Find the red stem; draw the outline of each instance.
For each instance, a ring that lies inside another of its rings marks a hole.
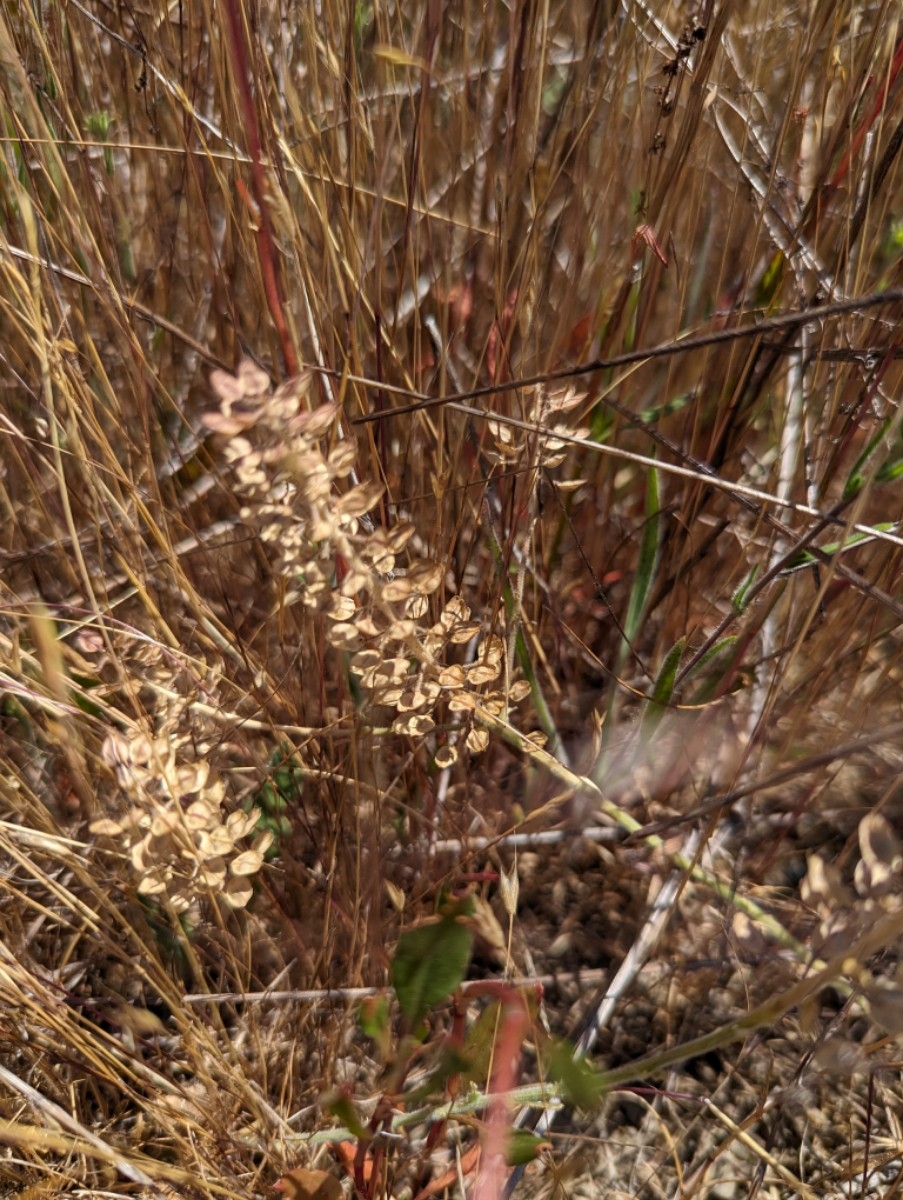
[[[507,1140],[510,1126],[508,1095],[518,1082],[520,1053],[530,1022],[529,1008],[523,991],[499,981],[486,981],[465,989],[467,994],[491,995],[501,1001],[502,1017],[493,1055],[494,1066],[488,1089],[489,1101],[485,1128],[486,1132],[478,1172],[468,1200],[498,1200],[503,1192],[507,1175],[506,1162]]]
[[[890,92],[903,68],[903,34],[897,43],[892,61],[884,85],[880,89],[867,116],[861,121],[850,146],[837,168],[830,182],[830,188],[838,188],[848,173],[852,160],[859,151],[869,131],[887,102]]]
[[[290,337],[286,319],[267,203],[259,127],[249,79],[247,46],[238,0],[223,0],[227,21],[227,42],[231,58],[233,75],[244,120],[245,136],[251,161],[252,179],[256,204],[259,214],[257,235],[258,253],[265,292],[270,313],[279,338],[285,370],[289,377],[299,374],[299,361]]]

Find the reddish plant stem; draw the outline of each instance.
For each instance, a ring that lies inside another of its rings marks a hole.
[[[244,121],[245,137],[251,162],[252,180],[256,205],[258,253],[267,303],[279,339],[286,375],[291,376],[299,374],[299,361],[288,330],[267,203],[258,120],[250,85],[247,46],[238,0],[223,0],[226,17],[226,39],[231,59],[233,76]],[[239,192],[247,205],[251,200],[242,184],[239,180]]]
[[[530,1025],[529,1007],[523,991],[499,981],[486,981],[464,990],[467,995],[482,994],[498,999],[502,1007],[501,1021],[493,1055],[494,1066],[488,1089],[489,1101],[482,1150],[478,1172],[468,1200],[500,1200],[506,1183],[507,1139],[511,1125],[508,1096],[518,1082],[521,1047]]]
[[[834,190],[841,185],[849,172],[851,163],[859,152],[867,135],[887,103],[892,89],[903,67],[903,35],[901,35],[895,48],[895,52],[883,85],[880,89],[869,111],[860,123],[850,146],[841,160],[828,186]]]

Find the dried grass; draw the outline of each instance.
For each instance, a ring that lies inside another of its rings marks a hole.
[[[370,1114],[385,1086],[379,1052],[360,1032],[349,989],[385,988],[399,931],[433,912],[443,889],[475,891],[478,974],[550,975],[542,1017],[560,1035],[585,1022],[582,1048],[611,1070],[718,1030],[797,986],[842,943],[854,955],[824,991],[705,1053],[635,1080],[659,1093],[612,1093],[597,1117],[552,1127],[553,1155],[529,1180],[534,1190],[662,1196],[893,1194],[899,1180],[896,951],[866,959],[867,928],[896,915],[900,685],[899,350],[903,32],[888,0],[672,4],[314,6],[54,0],[0,11],[0,414],[4,451],[0,472],[0,845],[0,1181],[8,1194],[264,1196],[287,1170],[324,1163],[325,1096],[345,1088]],[[458,1188],[454,1153],[467,1163],[467,1123],[444,1151],[416,1130],[389,1148],[371,1192],[399,1196]],[[602,972],[609,1000],[599,1009],[587,984]],[[544,1042],[539,1027],[524,1048],[528,1070]]]

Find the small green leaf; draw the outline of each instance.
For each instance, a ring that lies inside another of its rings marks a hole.
[[[842,541],[821,544],[818,548],[822,554],[830,557],[836,554],[867,543],[873,540],[875,535],[864,531],[855,531]],[[791,558],[781,574],[789,574],[812,566],[820,560],[809,550],[802,550]],[[872,526],[876,533],[896,531],[899,523],[893,522],[884,522]]]
[[[658,561],[661,520],[658,471],[651,469],[647,478],[646,501],[646,517],[640,546],[637,571],[624,624],[624,630],[627,643],[632,644],[637,633],[652,589]]]
[[[639,415],[639,420],[646,425],[655,424],[667,417],[681,410],[695,399],[695,392],[686,392],[678,395],[658,406],[644,410]],[[636,425],[629,425],[628,428],[636,428]]]
[[[676,675],[685,644],[685,639],[681,638],[668,653],[656,679],[653,689],[652,700],[655,704],[665,705],[671,702]]]
[[[552,1148],[549,1140],[526,1130],[512,1130],[508,1136],[506,1148],[506,1157],[507,1165],[512,1167],[529,1164],[537,1159],[540,1154]]]
[[[576,1108],[586,1111],[592,1111],[598,1107],[605,1095],[606,1090],[602,1075],[584,1060],[576,1060],[573,1056],[573,1048],[566,1043],[559,1043],[553,1048],[549,1062],[549,1074],[560,1083],[562,1092],[566,1100]]]
[[[694,680],[704,680],[689,698],[689,705],[699,705],[709,703],[721,686],[722,682],[735,666],[734,652],[739,639],[733,635],[718,641],[703,657],[690,674]]]
[[[598,444],[606,444],[610,441],[615,424],[614,416],[610,410],[600,403],[595,408],[592,415],[590,427],[589,440]]]
[[[709,704],[714,696],[722,694],[725,687],[725,682],[738,667],[737,650],[741,639],[731,635],[723,638],[705,653],[689,675],[700,684],[689,698],[689,704]]]
[[[759,568],[757,564],[752,569],[741,584],[736,590],[732,596],[731,601],[731,605],[735,613],[742,614],[746,607],[748,602],[747,598],[749,593],[759,574]]]
[[[487,1005],[467,1032],[465,1050],[468,1057],[468,1068],[460,1072],[469,1080],[475,1082],[486,1078],[489,1073],[498,1035],[500,1019],[500,1005],[498,1001],[493,1001]]]
[[[356,1138],[370,1141],[371,1135],[348,1096],[342,1093],[335,1093],[323,1099],[323,1107],[338,1119],[343,1126]]]
[[[363,1000],[359,1008],[359,1022],[362,1032],[367,1036],[378,1042],[382,1040],[389,1023],[389,1004],[386,996],[370,996]]]
[[[668,653],[654,683],[652,694],[644,712],[642,724],[644,738],[650,737],[659,725],[672,698],[676,676],[685,644],[685,639],[680,639]]]
[[[860,491],[864,483],[864,479],[861,473],[857,471],[852,473],[848,478],[843,489],[842,500],[846,502],[854,498]]]
[[[784,275],[786,259],[782,251],[777,251],[760,279],[756,291],[755,303],[757,307],[769,308],[772,303],[778,287]]]
[[[452,994],[464,979],[470,956],[473,935],[469,926],[455,914],[443,916],[437,921],[419,925],[402,933],[397,944],[391,970],[391,980],[403,1012],[412,1025],[417,1026],[432,1007]]]
[[[405,1103],[408,1108],[416,1107],[441,1097],[448,1081],[455,1076],[467,1080],[473,1079],[475,1074],[469,1056],[459,1047],[446,1045],[442,1048],[436,1067],[427,1076],[422,1084],[405,1093]]]
[[[885,462],[879,469],[876,474],[876,482],[881,484],[894,481],[903,475],[903,460],[898,459]]]
[[[893,420],[889,418],[881,423],[857,458],[851,470],[843,489],[843,498],[846,502],[857,495],[864,485],[865,466],[877,449],[885,444],[885,439]]]

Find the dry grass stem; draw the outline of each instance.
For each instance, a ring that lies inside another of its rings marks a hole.
[[[903,385],[903,25],[890,0],[640,2],[631,0],[445,5],[50,0],[0,9],[0,954],[0,1190],[4,1195],[153,1196],[383,1200],[614,1193],[650,1200],[895,1195],[901,1175],[899,1043],[903,1031],[901,730]]]

